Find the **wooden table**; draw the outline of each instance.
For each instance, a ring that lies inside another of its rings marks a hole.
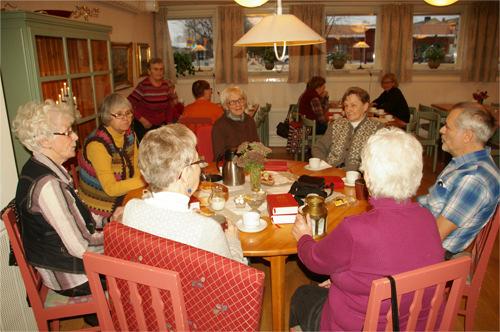
[[[260,257],[270,263],[273,331],[283,331],[286,325],[285,318],[285,300],[285,276],[286,260],[290,255],[297,254],[297,242],[291,232],[292,224],[279,225],[279,227],[273,225],[268,217],[264,217],[268,222],[268,226],[263,231],[256,233],[248,233],[240,232],[240,239],[244,255],[248,257]],[[357,201],[353,204],[336,207],[332,204],[328,204],[327,231],[329,233],[347,216],[359,214],[368,210],[369,206],[367,201]],[[304,167],[308,163],[296,161],[287,161],[289,170],[293,174],[301,175],[303,174],[321,176],[345,176],[345,171],[340,169],[332,168],[321,171],[308,171]],[[354,188],[350,187],[346,187],[338,191],[350,196],[355,196]],[[133,197],[138,197],[139,190],[128,194],[125,201]],[[206,173],[215,172],[215,166],[212,162],[206,170]]]

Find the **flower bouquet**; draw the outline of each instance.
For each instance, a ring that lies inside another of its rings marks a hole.
[[[235,162],[237,166],[242,167],[249,173],[250,177],[251,187],[253,191],[260,191],[260,173],[263,169],[266,158],[272,151],[271,149],[265,146],[259,142],[244,142],[239,145],[236,155]]]
[[[473,95],[474,100],[476,100],[479,104],[483,104],[483,101],[489,97],[487,93],[487,91],[481,91],[477,90]]]

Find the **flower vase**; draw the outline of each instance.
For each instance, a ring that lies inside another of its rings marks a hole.
[[[261,188],[261,177],[260,172],[261,174],[261,168],[259,167],[251,167],[249,171],[250,178],[251,190],[255,192],[259,192]]]

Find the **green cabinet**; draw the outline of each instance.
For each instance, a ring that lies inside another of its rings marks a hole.
[[[41,101],[48,99],[58,100],[63,88],[67,87],[68,100],[76,100],[76,104],[81,116],[75,123],[80,142],[97,126],[97,109],[104,97],[113,91],[110,54],[110,26],[86,23],[39,13],[13,11],[1,13],[1,66],[3,85],[9,123],[13,121],[19,106],[31,100]],[[12,136],[17,169],[19,173],[30,154],[16,138]]]

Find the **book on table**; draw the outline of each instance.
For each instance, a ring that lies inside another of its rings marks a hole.
[[[268,211],[269,215],[273,221],[273,223],[293,223],[295,220],[295,216],[298,211],[298,204],[291,193],[284,193],[282,194],[268,194],[267,199]]]

